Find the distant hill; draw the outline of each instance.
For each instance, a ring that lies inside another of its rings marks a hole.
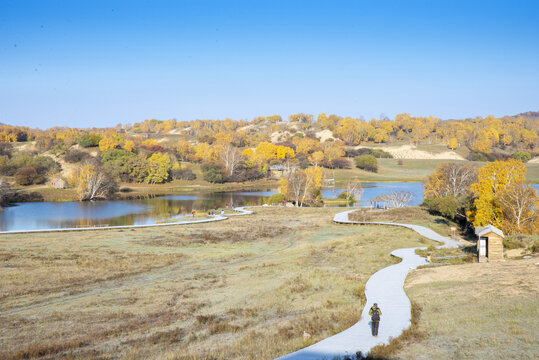
[[[521,113],[520,113],[514,116],[515,117],[519,117],[519,116],[531,118],[539,118],[539,111],[527,111],[529,112]]]

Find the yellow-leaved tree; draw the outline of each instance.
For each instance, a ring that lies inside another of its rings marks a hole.
[[[321,198],[321,189],[323,178],[323,168],[316,166],[315,167],[311,167],[304,170],[298,170],[289,172],[286,178],[281,179],[281,183],[280,192],[285,195],[286,198],[294,202],[296,206],[302,207],[305,203],[317,203]]]
[[[467,213],[468,219],[475,226],[485,226],[491,224],[503,230],[504,212],[497,198],[509,187],[514,184],[523,184],[526,171],[524,164],[520,161],[515,159],[511,159],[504,161],[500,161],[490,162],[479,169],[478,174],[477,182],[472,184],[470,188],[475,198],[474,205],[475,209]]]
[[[449,149],[454,150],[458,147],[458,142],[457,138],[452,138],[449,140],[448,147]]]
[[[148,183],[154,184],[157,183],[162,183],[168,180],[170,176],[170,172],[172,165],[172,163],[169,155],[165,153],[160,153],[158,152],[153,154],[147,159],[148,165],[147,174],[145,180]]]

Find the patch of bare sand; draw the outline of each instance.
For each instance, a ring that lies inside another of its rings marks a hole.
[[[421,150],[418,150],[416,146],[412,145],[403,145],[399,146],[395,146],[377,147],[377,149],[381,149],[391,154],[394,158],[399,159],[437,159],[460,160],[465,160],[465,158],[453,151],[446,151],[439,153],[434,153]]]
[[[517,296],[524,292],[528,293],[533,292],[539,293],[539,265],[535,265],[539,260],[536,256],[530,259],[514,260],[510,260],[488,263],[477,263],[454,266],[445,266],[441,267],[425,268],[414,271],[407,280],[405,287],[408,288],[421,284],[436,282],[455,281],[460,281],[464,282],[471,281],[477,282],[478,288],[489,285],[494,278],[496,283],[504,286],[504,295],[509,296]]]
[[[528,161],[528,163],[539,163],[539,155],[538,157],[534,157],[534,158]]]
[[[330,138],[333,138],[333,134],[331,130],[327,129],[317,132],[316,133],[316,137],[319,138],[320,142],[323,142]]]

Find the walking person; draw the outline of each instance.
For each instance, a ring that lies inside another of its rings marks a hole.
[[[369,313],[371,317],[372,336],[378,336],[378,331],[380,319],[380,316],[382,313],[379,307],[378,309],[377,303],[374,303],[372,307],[370,308]]]

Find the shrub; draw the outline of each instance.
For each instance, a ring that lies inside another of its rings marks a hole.
[[[344,191],[340,193],[337,197],[339,199],[346,199],[344,200],[351,198],[351,197],[354,198],[351,195]]]
[[[196,174],[194,174],[190,168],[180,168],[182,169],[177,169],[173,170],[171,174],[173,179],[188,180],[195,180],[196,178]]]
[[[203,164],[202,167],[202,173],[204,180],[205,180],[211,183],[224,183],[226,178],[225,172],[222,168],[217,165],[213,164]]]
[[[355,158],[356,167],[357,167],[364,170],[372,172],[377,172],[378,168],[377,166],[377,162],[376,158],[372,155],[361,155]]]
[[[261,173],[257,166],[252,168],[241,168],[236,171],[233,175],[228,177],[226,181],[236,182],[240,182],[253,181],[263,177],[265,173]]]
[[[445,196],[437,198],[425,198],[423,201],[422,206],[426,207],[430,212],[436,213],[441,215],[446,218],[453,220],[458,220],[459,217],[463,218],[467,211],[470,210],[473,201],[472,198],[464,196],[454,197],[456,196]]]
[[[0,142],[0,156],[4,156],[11,157],[12,151],[13,151],[13,147],[11,143],[5,142]]]
[[[275,204],[279,204],[286,200],[285,195],[281,193],[277,193],[270,196],[267,201],[267,204],[273,205]]]
[[[99,135],[95,134],[85,134],[77,137],[75,140],[79,145],[85,148],[98,146],[98,145],[102,138]]]
[[[506,249],[513,249],[524,248],[526,247],[526,243],[524,241],[523,237],[518,235],[510,235],[512,236],[508,236],[504,237],[503,242],[503,247]]]
[[[522,161],[524,163],[528,162],[531,158],[531,155],[527,152],[516,152],[512,154],[512,158]]]
[[[383,150],[379,149],[372,149],[372,155],[377,158],[393,158],[393,156],[389,153]]]
[[[349,169],[350,167],[350,162],[348,159],[344,158],[338,158],[332,160],[329,165],[331,165],[329,167],[333,169]]]
[[[66,145],[62,142],[59,142],[53,146],[50,150],[51,153],[57,156],[61,155],[65,153],[67,149]]]
[[[361,155],[372,155],[376,158],[393,158],[393,156],[389,153],[381,149],[360,148],[356,150],[352,149],[350,149],[346,150],[346,156],[349,157],[355,157]]]
[[[64,155],[64,160],[69,163],[78,163],[83,161],[86,160],[89,155],[85,152],[80,150],[73,149],[67,150]]]
[[[471,152],[470,152],[467,158],[468,160],[473,161],[488,161],[488,158],[486,154],[479,152],[473,151]]]
[[[38,171],[33,167],[28,166],[18,170],[15,174],[14,179],[17,184],[24,186],[35,184],[40,184],[45,182],[46,178],[38,173]]]

